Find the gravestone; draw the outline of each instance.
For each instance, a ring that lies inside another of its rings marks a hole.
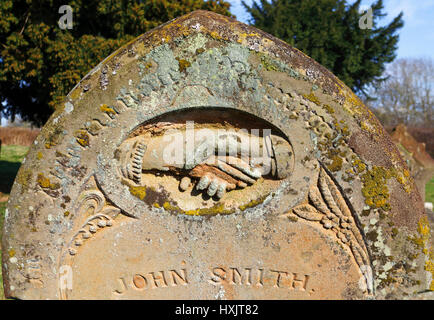
[[[432,289],[432,262],[429,255],[429,227],[420,196],[398,151],[377,120],[351,91],[326,69],[296,49],[261,31],[218,14],[197,11],[167,23],[141,36],[113,53],[81,80],[49,120],[36,140],[18,173],[7,209],[3,242],[3,274],[6,296],[24,299],[365,299],[418,298],[417,293]]]

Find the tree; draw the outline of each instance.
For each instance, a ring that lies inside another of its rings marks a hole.
[[[386,79],[380,86],[371,88],[370,95],[375,98],[367,103],[377,115],[384,125],[393,126],[402,123],[412,126],[431,127],[434,122],[434,60],[431,58],[413,58],[411,59],[398,59],[390,65],[384,75]]]
[[[223,0],[98,0],[72,0],[67,4],[73,8],[73,29],[59,29],[58,22],[61,16],[59,9],[66,2],[62,0],[1,0],[0,8],[0,114],[13,119],[19,114],[23,120],[42,125],[65,96],[82,77],[113,51],[137,36],[167,21],[194,10],[203,9],[230,16],[229,3]]]
[[[363,16],[360,10],[361,0],[357,0],[351,5],[345,0],[270,0],[272,1],[262,0],[260,2],[254,1],[251,8],[242,0],[244,6],[251,16],[251,24],[285,41],[303,52],[330,70],[339,78],[357,93],[366,95],[366,89],[369,84],[382,81],[381,76],[385,68],[385,64],[395,60],[398,38],[397,32],[403,25],[402,12],[386,26],[378,26],[379,19],[384,17],[382,0],[377,0],[372,6],[372,29],[363,29],[359,27],[359,21]]]

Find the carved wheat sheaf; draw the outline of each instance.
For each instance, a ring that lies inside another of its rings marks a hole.
[[[97,233],[101,230],[112,226],[116,217],[121,213],[120,209],[109,204],[103,194],[98,188],[93,176],[86,184],[86,188],[78,197],[74,212],[78,216],[88,216],[88,217],[70,239],[61,257],[60,261],[59,270],[66,270],[69,272],[67,267],[72,265],[74,257],[78,253],[78,249],[82,246]],[[59,271],[59,284],[60,296],[63,300],[68,298],[68,290],[72,289],[65,285],[65,282],[68,278],[68,274],[63,274]]]
[[[75,255],[77,252],[77,248],[83,245],[85,241],[89,239],[100,230],[113,225],[113,220],[121,211],[117,208],[106,204],[105,197],[99,190],[94,189],[92,190],[87,190],[82,193],[79,198],[80,199],[78,207],[79,213],[84,214],[92,210],[93,214],[88,218],[82,226],[75,234],[70,241],[68,251],[71,256]]]
[[[326,171],[321,167],[319,174],[317,185],[313,185],[310,189],[308,195],[308,202],[292,209],[292,213],[303,219],[310,221],[320,223],[324,228],[334,232],[338,240],[349,248],[365,280],[368,293],[372,293],[372,276],[369,271],[370,269],[370,261],[368,251],[361,233],[356,223],[356,221],[350,209],[345,200],[344,196]]]

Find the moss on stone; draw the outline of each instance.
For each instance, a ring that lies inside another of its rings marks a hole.
[[[64,135],[63,130],[60,126],[58,126],[47,124],[42,134],[44,136],[45,140],[45,147],[48,149],[53,148],[51,147],[55,146],[60,143]]]

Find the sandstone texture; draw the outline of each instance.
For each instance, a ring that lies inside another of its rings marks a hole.
[[[3,276],[6,296],[23,299],[423,299],[434,286],[432,276],[434,272],[433,255],[429,247],[429,226],[420,195],[398,150],[378,121],[354,93],[326,69],[299,51],[266,33],[221,15],[203,11],[197,11],[169,22],[141,36],[112,54],[81,80],[45,125],[19,170],[7,208],[3,241]],[[260,170],[254,163],[259,157],[249,155],[247,161],[235,160],[247,145],[241,142],[257,143],[259,153],[270,155],[269,170]],[[226,154],[202,152],[221,144],[237,145],[241,147]],[[195,130],[204,128],[207,137],[215,135],[215,141],[189,136],[193,121]],[[179,155],[170,166],[165,157],[168,149]],[[221,134],[243,128],[241,135]],[[191,159],[189,149],[191,140],[196,157]]]

